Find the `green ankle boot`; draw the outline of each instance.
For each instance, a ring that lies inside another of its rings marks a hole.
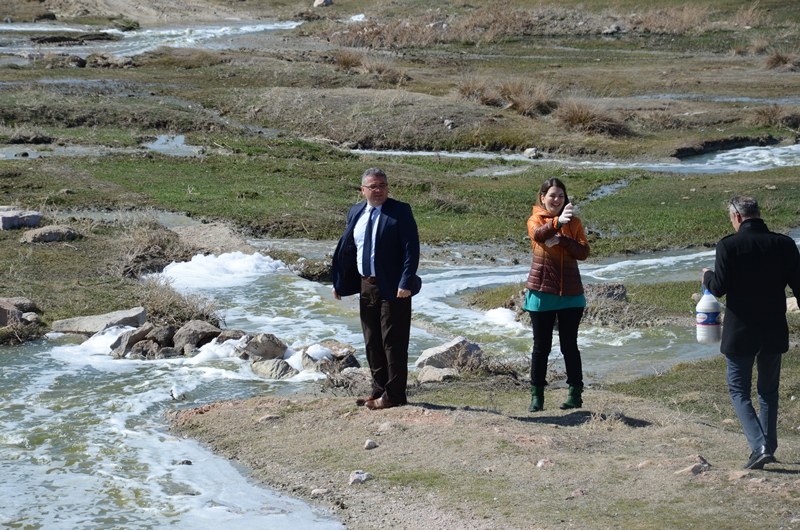
[[[582,393],[583,387],[569,386],[568,397],[566,401],[560,406],[560,409],[565,410],[570,409],[581,408],[582,404]]]
[[[528,411],[531,412],[537,412],[543,410],[544,402],[544,386],[532,386],[531,391],[532,399]]]

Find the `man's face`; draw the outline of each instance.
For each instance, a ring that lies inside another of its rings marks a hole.
[[[388,197],[388,184],[386,178],[375,176],[370,176],[362,181],[361,190],[362,194],[366,199],[370,206],[377,207],[383,204]]]

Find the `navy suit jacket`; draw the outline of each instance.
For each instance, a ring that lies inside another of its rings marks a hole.
[[[376,285],[383,299],[389,301],[396,300],[398,288],[410,290],[413,295],[419,293],[422,281],[416,274],[419,262],[420,248],[417,226],[409,204],[388,197],[381,208],[378,222],[375,246],[375,271]],[[360,292],[361,278],[357,266],[357,250],[353,234],[356,223],[366,207],[367,202],[361,202],[351,207],[348,213],[345,231],[338,243],[333,258],[331,271],[334,288],[339,296],[347,296]]]
[[[769,231],[763,220],[758,217],[744,220],[737,232],[724,238],[717,244],[715,270],[706,272],[703,277],[703,281],[708,290],[716,296],[727,295],[722,334],[721,353],[732,356],[785,353],[789,347],[785,289],[788,285],[796,296],[800,295],[800,254],[794,241],[789,237]]]

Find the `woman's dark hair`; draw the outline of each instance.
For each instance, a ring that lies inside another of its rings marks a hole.
[[[537,196],[537,205],[542,206],[542,196],[546,194],[548,190],[552,187],[558,187],[564,192],[565,198],[564,206],[563,204],[561,211],[570,202],[566,187],[564,183],[560,179],[556,177],[551,177],[545,181],[540,188],[539,192]]]

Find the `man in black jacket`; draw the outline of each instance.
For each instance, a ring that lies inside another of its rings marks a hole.
[[[730,219],[736,233],[723,238],[716,246],[715,270],[703,269],[703,283],[714,296],[727,295],[720,352],[726,356],[728,386],[733,405],[751,449],[751,455],[744,469],[761,469],[765,464],[776,461],[773,455],[778,446],[777,433],[778,394],[782,354],[789,348],[785,290],[788,284],[796,297],[800,292],[800,253],[794,241],[789,237],[769,231],[762,219],[757,201],[751,197],[735,197],[730,201],[729,210]],[[756,361],[758,367],[757,388],[759,412],[755,411],[752,401],[752,370]]]
[[[357,399],[356,403],[372,409],[384,409],[406,404],[406,391],[408,371],[408,352],[412,310],[411,297],[419,292],[422,280],[416,275],[420,256],[420,245],[417,227],[410,205],[388,197],[388,182],[386,174],[378,168],[370,168],[362,175],[361,192],[366,200],[351,207],[348,213],[346,227],[334,253],[332,264],[333,296],[337,299],[349,295],[360,293],[360,314],[367,358],[372,373],[372,390],[369,396]]]

